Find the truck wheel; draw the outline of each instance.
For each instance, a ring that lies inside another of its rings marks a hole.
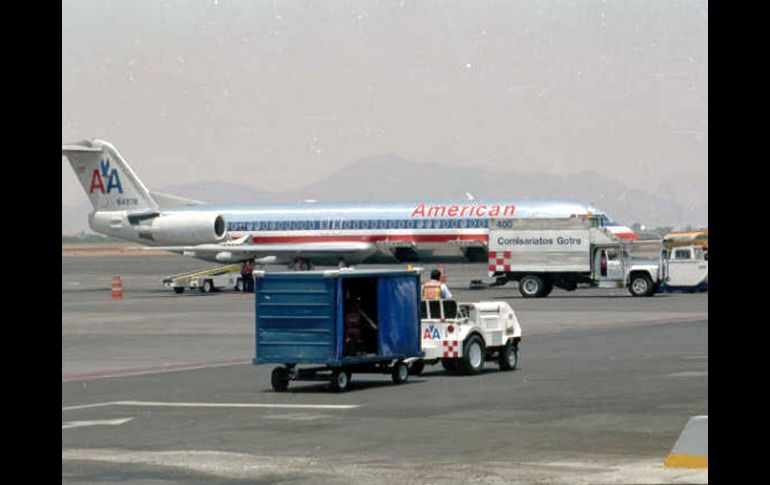
[[[184,292],[185,288],[183,287],[175,287],[174,286],[173,291],[178,294],[182,294]]]
[[[525,275],[519,282],[519,291],[522,296],[526,298],[533,298],[542,296],[543,291],[545,286],[542,278],[535,275]]]
[[[501,351],[500,354],[498,363],[501,371],[508,371],[515,370],[518,362],[518,349],[509,341]]]
[[[566,283],[561,287],[565,290],[568,291],[575,291],[577,288],[577,283],[573,281],[570,282]]]
[[[332,374],[331,383],[334,390],[338,392],[342,392],[346,391],[349,385],[351,375],[348,371],[340,369],[336,369]]]
[[[466,341],[464,347],[462,361],[462,369],[468,374],[479,374],[483,369],[485,361],[485,353],[483,341],[481,339],[478,335],[471,335]]]
[[[209,293],[213,292],[215,288],[213,282],[210,280],[205,280],[201,290],[205,293]]]
[[[631,277],[629,288],[628,288],[631,295],[639,297],[640,296],[648,296],[652,295],[654,291],[654,287],[651,278],[646,274],[642,273],[640,274],[636,274]]]
[[[272,387],[275,392],[284,392],[287,390],[289,383],[289,374],[288,370],[284,367],[277,367],[272,370],[271,376],[271,383]]]
[[[553,283],[549,281],[545,283],[543,290],[540,296],[542,297],[546,297],[552,292],[553,288]]]
[[[398,361],[393,367],[392,372],[392,379],[395,384],[400,384],[406,382],[408,379],[409,374],[409,370],[406,364],[402,361]]]
[[[441,359],[441,364],[447,373],[452,374],[456,373],[458,369],[457,363],[458,365],[458,363],[456,359]]]
[[[422,374],[423,370],[424,370],[425,362],[421,360],[420,360],[412,362],[409,368],[409,374],[412,375],[418,376]]]

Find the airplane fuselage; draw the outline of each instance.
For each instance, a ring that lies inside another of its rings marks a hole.
[[[487,201],[476,200],[457,202],[429,202],[334,204],[307,203],[290,205],[238,206],[201,206],[165,211],[156,219],[180,217],[222,218],[225,222],[224,240],[235,240],[246,236],[247,243],[263,245],[347,242],[371,243],[373,250],[348,259],[350,263],[367,262],[485,260],[489,220],[496,217],[526,218],[559,217],[592,214],[603,217],[607,227],[621,237],[630,230],[611,222],[600,210],[582,203],[565,201]],[[125,223],[122,228],[92,227],[96,230],[149,245],[180,244],[187,242],[153,236],[151,227],[155,220],[149,219],[135,224]]]

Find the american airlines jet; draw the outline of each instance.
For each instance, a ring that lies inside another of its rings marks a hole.
[[[454,260],[485,261],[490,217],[528,218],[597,215],[605,227],[621,238],[636,239],[636,234],[627,227],[612,222],[608,216],[598,209],[582,203],[563,201],[470,200],[447,202],[354,203],[271,205],[214,205],[148,190],[114,146],[107,142],[95,139],[62,146],[62,155],[68,159],[93,207],[88,223],[95,232],[126,240],[142,243],[154,249],[192,256],[203,260],[227,263],[256,258],[286,262],[300,256],[319,264],[335,264],[343,257],[347,263]]]

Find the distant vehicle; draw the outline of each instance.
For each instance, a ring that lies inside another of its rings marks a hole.
[[[279,263],[287,263],[300,256],[318,264],[336,265],[342,257],[350,265],[362,262],[461,261],[486,261],[489,221],[497,217],[522,219],[592,214],[609,231],[623,239],[636,239],[636,234],[627,227],[616,223],[597,208],[579,202],[511,200],[484,201],[475,199],[450,202],[356,203],[230,206],[216,206],[193,200],[150,191],[111,144],[100,139],[62,145],[62,153],[70,162],[94,209],[89,216],[89,225],[96,232],[147,245],[156,250],[169,251],[209,261],[231,263],[257,258],[274,256]]]
[[[489,275],[497,278],[497,283],[502,284],[509,281],[517,281],[522,296],[528,298],[546,297],[555,286],[572,292],[580,285],[604,288],[626,288],[634,296],[652,296],[669,278],[669,267],[659,241],[638,241],[633,244],[652,246],[654,257],[646,259],[632,258],[629,254],[630,245],[600,225],[596,219],[591,217],[555,219],[494,219],[490,231]],[[701,281],[707,279],[708,271],[707,266],[695,265],[687,278]],[[679,276],[680,270],[674,265],[674,273]]]
[[[238,291],[242,289],[242,278],[240,272],[240,265],[236,264],[233,265],[221,266],[192,271],[170,276],[163,279],[164,286],[171,289],[176,293],[181,294],[187,289],[200,291],[202,293],[209,293],[223,289],[232,289]]]
[[[664,260],[666,264],[667,277],[660,291],[682,291],[691,292],[708,290],[708,262],[704,249],[699,245],[691,245],[689,246],[681,246],[668,250],[664,250]]]
[[[708,229],[706,229],[695,231],[673,232],[666,234],[663,239],[663,244],[668,250],[672,250],[674,248],[685,246],[695,245],[702,248],[706,261],[708,258]]]
[[[627,253],[622,240],[601,226],[595,218],[587,217],[531,220],[493,219],[490,233],[489,274],[499,282],[518,281],[520,294],[527,298],[546,297],[555,286],[570,291],[575,290],[579,284],[605,288],[628,287],[633,296],[648,296],[653,294],[664,278],[661,261],[633,262]]]
[[[435,364],[440,361],[445,370],[451,373],[477,374],[481,372],[486,361],[496,362],[501,371],[514,370],[517,366],[522,331],[515,313],[508,303],[499,301],[491,301],[468,303],[451,300],[423,300],[421,304],[421,346],[424,357],[411,363],[410,374],[419,375],[426,364]]]

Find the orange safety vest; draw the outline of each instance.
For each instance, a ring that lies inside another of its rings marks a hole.
[[[422,300],[437,300],[441,299],[441,282],[434,280],[428,280],[423,284],[422,289]]]

